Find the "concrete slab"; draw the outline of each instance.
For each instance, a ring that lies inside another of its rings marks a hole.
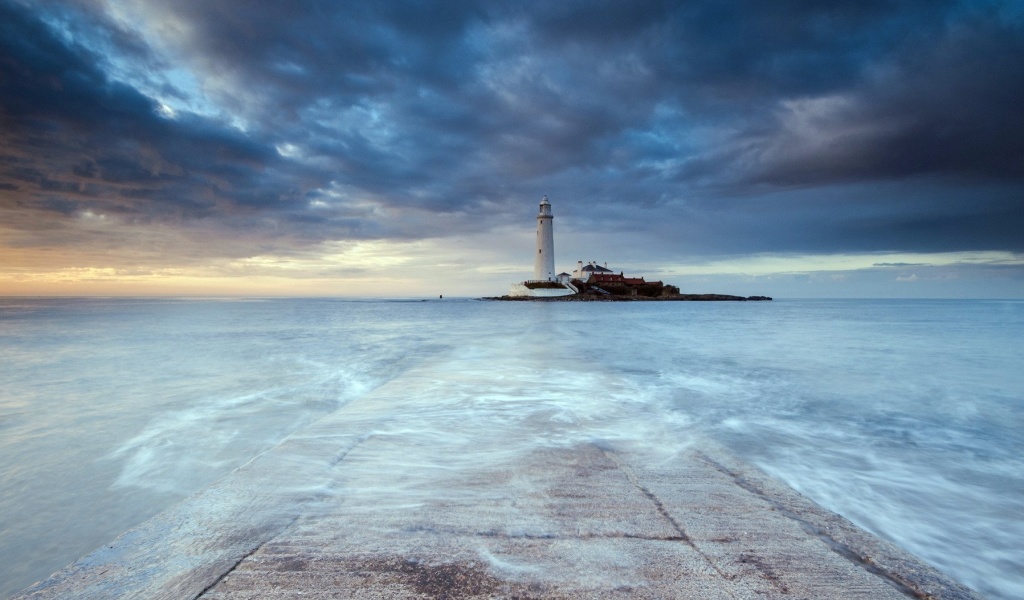
[[[324,419],[213,485],[26,591],[20,598],[202,598],[207,600],[293,598],[872,598],[977,599],[977,595],[892,545],[865,532],[735,458],[709,441],[696,441],[677,453],[654,453],[635,443],[591,442],[552,435],[550,443],[516,446],[514,425],[505,430],[477,428],[456,439],[412,425],[431,409],[383,390]],[[542,428],[544,423],[532,421],[521,427]]]

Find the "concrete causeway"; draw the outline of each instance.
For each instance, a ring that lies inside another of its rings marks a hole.
[[[148,521],[28,590],[20,598],[270,599],[275,598],[734,598],[968,599],[981,597],[890,543],[881,540],[820,507],[708,441],[696,440],[668,458],[647,452],[640,444],[574,440],[516,449],[508,443],[509,432],[478,430],[454,440],[409,429],[424,415],[385,389],[324,419],[247,464],[218,483]]]

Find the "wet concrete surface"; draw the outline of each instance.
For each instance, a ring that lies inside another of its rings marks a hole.
[[[223,480],[148,521],[25,592],[20,598],[148,598],[223,600],[287,598],[538,598],[760,598],[966,599],[981,597],[927,566],[899,548],[860,529],[742,462],[709,440],[696,440],[670,453],[652,451],[643,444],[551,436],[551,443],[515,445],[514,436],[546,425],[523,422],[507,430],[479,428],[457,439],[412,427],[429,409],[386,396],[386,388],[369,401],[348,406],[251,461]]]
[[[370,511],[374,518],[367,520],[363,498],[344,498],[333,508],[302,518],[250,555],[200,597],[214,599],[304,597],[321,598],[891,598],[971,598],[975,596],[899,550],[855,528],[719,451],[714,458],[705,450],[693,449],[672,466],[632,463],[629,456],[591,445],[535,453],[510,471],[500,470],[460,479],[463,486],[485,486],[494,491],[489,502],[459,503],[456,493],[439,502],[396,510]],[[374,460],[374,443],[363,445],[353,460]]]

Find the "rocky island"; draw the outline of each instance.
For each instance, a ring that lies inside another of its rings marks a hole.
[[[721,294],[682,294],[677,286],[664,284],[660,281],[647,282],[642,278],[628,278],[614,275],[592,275],[589,280],[573,279],[565,283],[540,281],[532,282],[524,282],[523,286],[531,290],[569,291],[568,294],[546,296],[521,294],[482,298],[485,300],[500,301],[614,302],[647,301],[772,301],[770,296],[741,296]]]
[[[534,278],[512,285],[509,294],[498,297],[485,297],[484,300],[503,301],[551,301],[568,302],[591,301],[608,302],[631,301],[772,301],[770,296],[739,296],[720,294],[682,294],[677,286],[665,284],[660,281],[646,281],[644,277],[628,277],[622,272],[616,273],[608,268],[608,264],[601,265],[593,261],[585,265],[582,261],[577,261],[577,268],[571,273],[564,272],[556,274],[554,257],[553,218],[550,201],[545,195],[540,202],[537,218],[536,252],[534,256]]]
[[[771,301],[772,297],[764,296],[740,296],[720,294],[677,294],[658,295],[654,297],[638,296],[587,294],[577,294],[565,296],[542,297],[526,296],[514,296],[486,297],[481,299],[491,301],[542,301],[565,302],[620,302],[643,301]]]

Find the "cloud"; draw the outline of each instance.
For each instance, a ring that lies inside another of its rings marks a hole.
[[[501,1],[357,3],[156,1],[0,0],[0,192],[5,245],[76,248],[100,261],[110,247],[138,256],[150,238],[154,255],[224,258],[304,254],[328,243],[361,240],[417,241],[481,234],[519,223],[529,230],[536,199],[546,192],[555,202],[560,233],[596,235],[627,253],[670,260],[761,253],[1023,251],[1024,213],[1024,17],[1005,2],[843,0],[824,5],[796,1],[757,5],[739,1],[559,2],[530,6]],[[102,229],[86,215],[106,217]]]
[[[1020,180],[1024,175],[1024,114],[1014,107],[1024,101],[1024,79],[1017,76],[1024,61],[1024,38],[1021,27],[990,21],[959,23],[924,41],[912,37],[905,52],[873,68],[878,71],[841,94],[790,99],[780,103],[772,131],[752,143],[761,163],[755,179],[781,185],[896,178],[926,174],[963,177]]]
[[[48,200],[70,200],[81,209],[105,210],[127,217],[146,219],[200,218],[212,212],[269,207],[302,193],[304,183],[267,145],[220,124],[190,114],[174,120],[161,115],[157,104],[131,87],[108,77],[101,69],[102,60],[82,46],[69,45],[38,20],[8,5],[0,5],[2,25],[0,93],[3,97],[0,176],[23,193],[4,196],[4,205],[46,211]]]

